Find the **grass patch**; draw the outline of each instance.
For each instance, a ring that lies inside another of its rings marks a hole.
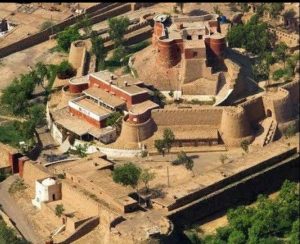
[[[25,181],[21,179],[17,179],[17,180],[13,182],[9,189],[9,193],[11,194],[15,194],[17,192],[24,191],[27,187],[24,182]]]

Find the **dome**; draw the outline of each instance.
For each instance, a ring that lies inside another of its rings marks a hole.
[[[48,186],[55,185],[55,183],[56,183],[54,179],[50,178],[46,178],[48,179],[44,179],[42,182],[42,183],[44,186]]]

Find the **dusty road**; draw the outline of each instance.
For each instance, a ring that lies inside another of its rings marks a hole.
[[[9,187],[14,181],[17,177],[16,175],[8,177],[5,181],[4,181],[0,183],[0,203],[4,211],[11,219],[15,224],[18,230],[21,232],[25,239],[35,244],[41,243],[41,237],[36,233],[34,231],[31,224],[28,220],[27,218],[16,203],[14,199],[12,198],[8,192]]]

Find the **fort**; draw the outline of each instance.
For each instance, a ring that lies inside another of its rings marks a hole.
[[[250,58],[228,47],[220,15],[207,13],[195,15],[153,13],[141,16],[139,20],[132,19],[124,37],[124,43],[129,45],[132,40],[148,39],[152,44],[132,55],[127,64],[131,72],[124,74],[106,69],[97,71],[90,61],[91,43],[89,37],[72,42],[67,59],[75,71],[72,76],[55,78],[51,95],[46,103],[46,120],[45,133],[39,133],[40,137],[45,136],[51,143],[43,147],[43,153],[35,160],[7,145],[0,143],[0,172],[11,172],[23,180],[26,187],[21,193],[11,196],[31,222],[40,237],[40,243],[88,243],[92,240],[101,243],[141,243],[149,241],[155,243],[164,240],[170,243],[178,243],[178,229],[217,212],[245,203],[251,203],[258,194],[276,191],[285,179],[299,180],[299,146],[296,141],[299,136],[299,69],[295,69],[293,80],[275,86],[259,88],[253,78]],[[93,24],[108,18],[153,5],[155,3],[100,3],[86,9]],[[1,58],[19,49],[25,48],[52,38],[64,27],[73,24],[84,15],[78,14],[58,23],[54,33],[47,29],[0,49]],[[146,183],[141,181],[132,187],[117,183],[114,177],[115,169],[130,161],[140,168],[141,172],[152,172],[155,177]],[[163,138],[167,128],[175,135],[169,148],[163,148],[163,154],[155,143]],[[179,152],[186,152],[193,161],[192,169],[174,163]],[[103,37],[105,50],[110,51],[114,45],[110,35]],[[297,136],[286,137],[286,133],[292,127]],[[108,32],[107,28],[96,31],[98,35]],[[292,28],[294,22],[281,20]],[[254,3],[251,11],[256,12]]]

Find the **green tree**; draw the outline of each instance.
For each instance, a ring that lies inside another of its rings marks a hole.
[[[65,52],[68,52],[70,48],[70,46],[72,42],[80,39],[81,37],[80,32],[79,34],[78,26],[71,26],[73,27],[68,27],[63,31],[57,34],[57,43],[59,48]]]
[[[79,144],[75,146],[75,150],[74,152],[81,157],[82,157],[82,158],[87,156],[87,154],[88,144],[84,144],[84,145]]]
[[[185,165],[186,169],[192,171],[194,177],[195,175],[193,170],[194,164],[194,162],[191,157],[188,157],[186,163],[185,161]]]
[[[55,210],[55,212],[56,216],[61,217],[63,213],[65,210],[63,204],[57,204]]]
[[[141,182],[143,182],[145,186],[146,190],[146,192],[149,192],[149,182],[155,179],[155,174],[154,172],[150,172],[149,169],[144,169],[141,174],[140,177]]]
[[[287,56],[288,47],[284,42],[280,42],[279,44],[275,46],[275,51],[274,49],[276,59],[284,62],[284,67],[285,69],[285,65]]]
[[[111,59],[112,61],[121,62],[124,64],[124,60],[128,54],[128,52],[125,46],[121,44],[116,48],[114,49],[112,58]]]
[[[300,231],[299,233],[300,225],[300,221],[298,218],[297,220],[293,222],[292,229],[289,236],[290,242],[288,242],[292,244],[295,243],[300,243]]]
[[[45,105],[43,104],[33,104],[29,109],[29,117],[32,122],[33,123],[35,127],[40,126],[41,126],[45,125],[46,121],[45,114]]]
[[[62,79],[66,79],[71,77],[75,75],[75,71],[71,64],[66,60],[65,60],[61,62],[57,68],[57,70],[56,70],[58,78]]]
[[[128,17],[116,17],[108,19],[109,31],[109,35],[114,42],[115,46],[116,47],[117,47],[123,43],[123,39],[126,32],[130,23]]]
[[[273,18],[277,17],[284,8],[284,3],[282,2],[276,2],[272,3],[269,3],[266,9],[269,13],[272,18]]]
[[[34,71],[37,77],[36,81],[37,83],[37,85],[41,85],[44,89],[46,89],[44,85],[45,81],[45,79],[49,79],[50,77],[50,73],[48,69],[47,65],[43,64],[42,62],[38,62],[36,65],[35,69]]]
[[[8,227],[0,215],[0,243],[3,244],[29,244],[29,242],[24,239],[20,238],[17,237],[15,232],[12,228]]]
[[[98,36],[92,35],[91,39],[92,47],[92,53],[95,55],[96,59],[96,63],[97,71],[98,71],[105,68],[105,59],[107,55],[107,52],[104,46],[104,42],[100,35]]]
[[[119,183],[126,186],[130,186],[134,189],[137,187],[140,177],[142,170],[137,166],[130,162],[123,165],[124,166],[119,166],[115,168],[112,175],[113,177],[114,182]]]
[[[163,136],[163,140],[168,151],[169,152],[173,142],[174,142],[175,138],[175,136],[171,129],[170,128],[166,128],[165,130],[164,128]]]
[[[85,35],[87,35],[91,34],[92,30],[92,24],[90,19],[86,13],[83,18],[79,20],[79,21],[76,26],[78,29],[82,28],[85,33]]]
[[[164,152],[165,144],[164,140],[155,140],[154,145],[158,152],[164,155]]]

